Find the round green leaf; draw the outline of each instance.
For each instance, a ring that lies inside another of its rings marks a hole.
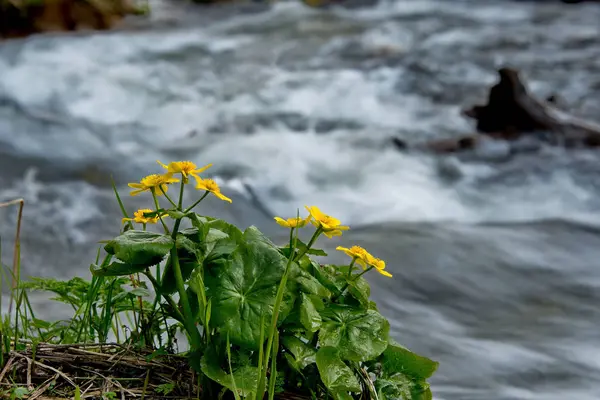
[[[259,231],[252,226],[245,231],[236,248],[228,259],[219,259],[219,263],[205,265],[205,281],[207,297],[212,299],[212,325],[219,327],[224,333],[228,333],[232,343],[255,350],[259,350],[261,329],[266,330],[271,320],[278,287],[286,267],[287,260],[271,242]],[[280,311],[279,321],[283,321],[293,305],[295,300],[294,295],[286,290]],[[265,325],[261,327],[261,319]]]
[[[234,370],[232,374],[226,372],[219,366],[219,359],[213,349],[209,349],[202,358],[200,364],[202,372],[212,380],[232,391],[237,390],[239,395],[246,397],[253,398],[252,393],[256,388],[258,382],[259,374],[258,368],[250,365],[244,365]]]
[[[97,268],[95,264],[90,265],[90,270],[93,276],[126,276],[137,273],[143,272],[147,267],[143,265],[138,265],[128,264],[117,262],[113,262],[108,265]]]
[[[126,264],[141,266],[151,266],[160,262],[170,251],[174,243],[172,238],[166,235],[151,232],[135,230],[129,230],[110,241],[105,245],[105,249],[108,253],[113,255],[121,261]]]
[[[387,348],[390,325],[386,318],[374,310],[360,310],[340,305],[332,305],[323,311],[322,316],[324,320],[319,333],[319,339],[321,346],[331,346],[339,349],[342,359],[356,361],[364,361],[371,360],[379,356]]]
[[[418,355],[390,339],[389,345],[382,355],[381,362],[384,373],[389,376],[399,373],[406,375],[418,380],[425,380],[432,376],[439,366],[439,362],[434,361],[426,357]]]
[[[300,321],[302,325],[307,331],[312,333],[317,331],[320,327],[322,323],[322,319],[315,305],[312,300],[312,298],[301,292],[300,315]]]
[[[316,363],[321,379],[330,392],[334,393],[343,392],[361,392],[361,387],[357,379],[350,368],[341,360],[339,350],[333,347],[326,346],[320,348],[316,355]]]
[[[317,352],[315,348],[306,343],[294,336],[283,336],[281,339],[283,346],[294,356],[291,359],[293,365],[296,369],[300,371],[307,366],[311,364],[317,362],[315,357]],[[287,352],[286,355],[290,355]]]
[[[424,381],[416,381],[405,375],[398,373],[391,377],[387,378],[378,378],[374,383],[378,396],[382,400],[393,400],[397,399],[408,400],[432,400],[432,395],[429,384]]]

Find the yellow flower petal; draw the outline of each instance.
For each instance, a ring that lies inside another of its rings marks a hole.
[[[232,200],[222,194],[218,185],[214,180],[210,179],[197,179],[196,189],[200,190],[204,190],[212,193],[218,198],[225,201],[232,202]]]
[[[152,174],[145,177],[141,179],[139,183],[129,183],[128,186],[137,190],[131,192],[130,195],[135,196],[144,191],[150,191],[154,189],[155,193],[158,195],[162,194],[161,187],[166,191],[168,186],[167,185],[171,183],[179,182],[179,179],[173,177],[168,174],[160,175],[156,174]]]
[[[164,164],[158,160],[157,159],[157,163],[167,170],[169,169],[168,166]]]
[[[275,221],[281,226],[288,228],[290,228],[290,227],[287,221],[279,217],[274,217]]]
[[[289,228],[301,228],[305,226],[308,222],[311,217],[310,218],[310,214],[308,217],[304,218],[299,217],[289,218],[285,220],[279,217],[274,218],[278,224],[284,227]]]
[[[342,231],[338,230],[330,230],[328,231],[323,231],[323,233],[326,237],[331,238],[335,236],[342,236]]]
[[[372,257],[365,249],[359,246],[353,246],[350,248],[346,248],[341,246],[337,246],[336,250],[341,251],[353,259],[357,263],[363,267],[363,269],[366,269],[366,262],[368,257]]]
[[[201,168],[197,169],[196,169],[192,172],[195,174],[199,174],[203,172],[213,166],[213,165],[214,164],[210,163]]]
[[[232,200],[229,198],[223,195],[222,193],[218,192],[213,192],[214,195],[218,198],[222,200],[226,201],[230,203],[232,203]]]
[[[311,217],[311,223],[317,227],[323,230],[326,236],[330,238],[333,236],[340,236],[342,230],[347,230],[350,228],[347,226],[341,226],[341,221],[335,218],[325,214],[316,206],[304,206],[308,210]]]
[[[140,189],[132,191],[130,193],[131,196],[136,196],[141,193],[145,191],[145,189]]]
[[[381,275],[391,278],[393,277],[392,274],[391,274],[384,270],[378,269],[376,269]]]
[[[180,161],[172,162],[167,165],[164,164],[157,159],[157,163],[167,170],[167,174],[181,173],[185,180],[190,175],[196,175],[204,171],[212,166],[212,164],[209,164],[201,168],[197,168],[196,164],[190,161]]]

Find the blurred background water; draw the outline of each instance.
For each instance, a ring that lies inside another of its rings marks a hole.
[[[360,244],[387,261],[393,280],[370,275],[373,296],[392,323],[393,336],[412,349],[442,362],[432,382],[435,399],[573,399],[600,399],[599,317],[600,255],[600,157],[597,151],[543,147],[537,152],[493,160],[397,152],[389,140],[394,136],[413,142],[473,132],[474,127],[458,113],[461,108],[484,100],[500,66],[518,67],[537,97],[558,93],[565,108],[580,116],[600,121],[600,7],[593,4],[569,6],[556,2],[519,2],[495,0],[395,0],[360,9],[313,10],[296,3],[218,6],[201,10],[154,1],[154,28],[79,35],[42,35],[0,43],[0,201],[25,197],[22,260],[24,276],[87,277],[100,241],[117,235],[120,215],[107,177],[114,176],[122,194],[127,193],[126,183],[161,169],[155,162],[188,159],[200,164],[215,163],[207,173],[223,184],[223,192],[234,199],[232,206],[210,198],[200,211],[245,226],[254,224],[278,241],[286,234],[271,220],[273,215],[292,216],[305,205],[316,205],[353,227],[342,237],[323,243],[332,261],[341,260],[334,246]],[[15,209],[0,209],[0,226],[5,264],[9,262],[16,218]],[[149,204],[147,198],[126,198],[129,210]],[[38,306],[48,315],[58,311],[40,299]]]

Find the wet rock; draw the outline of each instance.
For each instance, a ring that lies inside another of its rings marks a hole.
[[[362,129],[363,125],[355,121],[345,120],[320,120],[316,122],[314,129],[316,133],[323,134],[338,130],[355,130]]]

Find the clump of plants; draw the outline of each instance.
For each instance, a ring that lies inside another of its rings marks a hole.
[[[350,228],[315,206],[306,206],[306,214],[285,218],[275,217],[275,222],[289,231],[289,241],[277,246],[254,226],[243,230],[223,220],[199,213],[202,201],[210,195],[231,203],[214,181],[200,176],[211,164],[199,168],[189,160],[160,165],[165,169],[131,184],[131,196],[148,195],[148,208],[138,210],[130,218],[116,190],[117,199],[124,214],[120,235],[104,243],[104,256],[91,265],[92,282],[80,280],[66,284],[52,280],[37,280],[27,284],[29,288],[49,290],[57,294],[57,299],[72,305],[76,315],[69,321],[63,321],[57,326],[34,318],[30,306],[26,319],[21,312],[21,328],[31,340],[60,343],[104,342],[111,333],[121,342],[153,351],[156,356],[175,352],[176,334],[181,330],[187,339],[186,359],[199,378],[198,398],[272,399],[292,393],[314,399],[432,399],[427,379],[437,370],[438,363],[414,353],[389,338],[390,324],[370,298],[370,286],[363,276],[373,272],[389,277],[385,262],[358,246],[336,248],[349,256],[346,265],[321,264],[316,259],[328,255],[316,246],[319,239],[339,236]],[[199,194],[197,201],[184,206],[184,192],[194,187]],[[313,229],[311,239],[305,244],[297,235],[301,229]],[[161,233],[146,230],[151,223],[161,228]],[[128,328],[123,328],[123,320],[129,320]]]

